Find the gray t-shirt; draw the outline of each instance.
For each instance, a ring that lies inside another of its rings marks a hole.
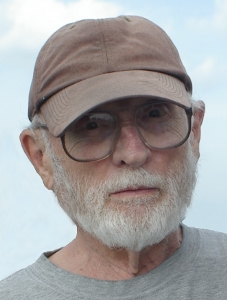
[[[30,299],[34,300],[39,299],[45,300],[74,299],[101,299],[105,300],[112,299],[153,299],[157,300],[162,299],[171,299],[178,300],[182,299],[205,300],[213,299],[218,300],[227,300],[227,235],[222,233],[213,232],[213,231],[190,228],[183,225],[184,238],[181,247],[170,257],[155,269],[145,274],[129,280],[117,281],[110,281],[98,280],[85,277],[70,273],[57,267],[49,261],[47,257],[50,253],[44,254],[32,265],[12,275],[0,282],[0,299],[3,300],[11,299],[20,300]]]

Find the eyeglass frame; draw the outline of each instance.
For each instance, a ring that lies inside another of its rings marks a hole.
[[[148,149],[153,150],[157,150],[162,151],[176,148],[184,144],[188,138],[191,132],[192,127],[191,120],[191,119],[193,115],[193,111],[192,106],[188,107],[182,104],[168,99],[169,100],[158,100],[160,101],[151,100],[150,102],[144,103],[144,106],[148,105],[151,103],[157,104],[166,103],[170,103],[180,107],[183,108],[186,114],[188,122],[188,130],[187,134],[183,140],[177,144],[176,145],[163,148],[158,148],[150,146],[142,135],[138,129],[137,130],[142,141]],[[113,153],[116,146],[117,141],[119,138],[119,134],[116,134],[116,137],[113,143],[113,147],[110,150],[108,154],[101,158],[97,159],[86,160],[78,159],[72,156],[68,151],[65,145],[65,134],[67,130],[73,123],[81,118],[86,115],[88,115],[94,112],[91,110],[81,115],[70,123],[61,134],[62,135],[56,137],[61,139],[62,146],[64,151],[68,157],[69,157],[73,160],[79,162],[83,162],[88,163],[86,162],[100,161],[105,159],[111,155]],[[117,121],[117,128],[121,128],[119,125],[119,118],[115,118],[117,117],[111,112],[107,110],[95,110],[94,113],[105,113],[109,114],[114,117]],[[37,124],[36,126],[37,128],[41,128],[49,131],[47,126],[44,124]],[[138,105],[138,107],[134,109],[133,114],[133,121],[135,118],[136,112],[137,112],[141,105]],[[134,122],[135,123],[135,127],[137,128],[137,124]]]

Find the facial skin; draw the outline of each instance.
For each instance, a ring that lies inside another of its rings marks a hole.
[[[195,112],[192,132],[189,140],[178,148],[162,151],[149,150],[141,140],[137,132],[129,120],[129,112],[122,110],[121,117],[124,121],[119,139],[112,155],[105,159],[97,162],[83,163],[73,161],[64,153],[60,140],[50,136],[50,140],[54,153],[50,154],[57,157],[54,165],[47,153],[27,130],[22,133],[21,138],[22,146],[38,172],[47,188],[54,190],[60,204],[78,226],[80,228],[110,248],[125,248],[131,251],[138,252],[147,247],[158,243],[173,232],[177,231],[179,224],[185,216],[186,210],[190,203],[193,189],[195,182],[196,164],[199,154],[200,127],[203,117],[202,109]],[[105,105],[105,108],[111,108],[120,105],[116,101]],[[121,101],[121,105],[127,105],[128,101]]]

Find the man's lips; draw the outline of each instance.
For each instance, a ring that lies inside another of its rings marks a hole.
[[[137,196],[144,194],[151,194],[157,192],[159,189],[155,187],[127,187],[129,188],[122,189],[114,192],[109,195],[114,196],[134,196],[139,195]]]

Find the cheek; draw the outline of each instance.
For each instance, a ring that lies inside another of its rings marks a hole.
[[[165,175],[170,168],[177,163],[178,164],[184,161],[184,154],[186,151],[186,145],[183,145],[179,147],[174,149],[159,151],[152,151],[150,160],[147,163],[144,167],[144,168],[152,173],[152,172],[156,172],[161,175]]]
[[[60,161],[61,164],[65,170],[71,174],[74,174],[78,176],[82,176],[91,173],[94,168],[93,166],[92,168],[92,163],[86,163],[78,162],[70,158],[65,152],[63,148],[60,140],[54,140],[53,142],[54,146],[54,150],[56,154],[56,155]]]
[[[74,173],[74,176],[82,178],[82,177],[86,178],[90,178],[96,180],[104,181],[106,179],[109,168],[109,165],[106,160],[95,162],[87,162],[89,163],[79,162],[75,161],[67,157],[64,162],[64,166],[65,170],[66,170],[73,175]]]

